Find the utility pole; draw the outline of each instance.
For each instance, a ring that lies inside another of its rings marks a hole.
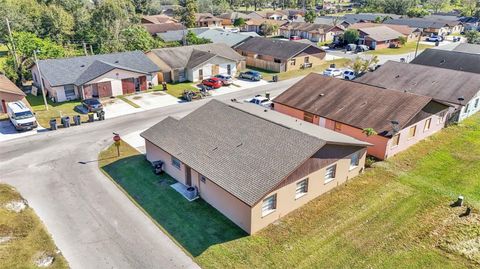
[[[18,68],[17,60],[16,49],[10,26],[10,22],[9,22],[8,18],[6,18],[7,30],[8,28],[9,36],[13,52],[14,60],[15,71],[17,72]]]
[[[86,48],[86,43],[83,41],[82,43],[85,55],[86,56],[88,56],[87,47]]]
[[[89,44],[90,48],[90,54],[93,55],[94,55],[93,50],[93,48],[91,44]]]
[[[46,97],[45,91],[43,85],[43,81],[40,68],[37,57],[37,50],[35,50],[33,51],[34,55],[34,60],[38,71],[40,83],[40,87],[42,92],[45,108],[47,111],[49,110],[47,102]]]
[[[422,29],[419,35],[416,46],[414,58],[418,57],[417,56],[418,49],[420,40],[421,40],[421,37],[423,33],[423,29]]]

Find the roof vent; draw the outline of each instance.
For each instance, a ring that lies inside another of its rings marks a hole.
[[[323,93],[322,93],[318,95],[318,97],[322,97],[326,95]]]
[[[443,59],[440,61],[440,64],[444,64],[446,61],[447,60]]]
[[[83,64],[79,67],[85,67],[85,65]]]
[[[116,59],[115,63],[119,63],[118,59],[117,61]]]
[[[264,112],[268,112],[267,108],[266,110],[265,108]]]
[[[399,78],[400,76],[401,75],[396,75],[395,78]]]

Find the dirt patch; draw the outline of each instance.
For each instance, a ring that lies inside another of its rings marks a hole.
[[[6,204],[5,203],[5,208],[10,211],[14,212],[19,213],[26,209],[28,206],[28,202],[25,200],[15,200],[17,201],[12,201]]]
[[[142,98],[142,96],[136,96],[132,97],[132,99],[137,100]]]

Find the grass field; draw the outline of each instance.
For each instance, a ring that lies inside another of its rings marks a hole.
[[[379,55],[389,55],[404,54],[412,52],[415,52],[416,48],[416,42],[409,42],[402,46],[397,48],[387,48],[375,50],[371,50],[367,52],[366,53],[366,54]],[[419,43],[418,50],[420,51],[428,48],[432,48],[435,44],[429,45]]]
[[[60,117],[65,116],[70,116],[70,120],[73,121],[72,117],[75,115],[81,115],[82,121],[86,121],[88,119],[88,115],[78,113],[74,110],[76,106],[82,104],[79,100],[63,102],[55,103],[47,99],[48,103],[49,110],[47,111],[45,107],[42,95],[35,96],[28,93],[27,99],[35,113],[36,113],[36,117],[39,124],[47,129],[49,126],[49,122],[51,118],[57,118],[57,125],[60,125]]]
[[[378,163],[359,177],[316,199],[281,219],[276,225],[271,225],[253,236],[242,236],[236,233],[230,240],[210,242],[201,248],[184,247],[203,268],[421,268],[474,268],[480,266],[480,217],[478,213],[480,206],[480,181],[477,177],[480,173],[480,115],[476,115],[457,126],[450,127],[393,158],[388,161]],[[173,238],[177,238],[179,234],[193,232],[191,225],[205,226],[205,222],[197,220],[193,211],[187,226],[171,209],[179,210],[178,204],[186,203],[179,195],[166,195],[155,186],[150,169],[142,157],[124,157],[139,153],[129,152],[120,160],[108,159],[116,165],[110,167],[102,161],[101,166],[113,177],[119,179],[121,184],[168,233],[171,229],[168,225],[173,226]],[[467,207],[453,208],[448,205],[460,194],[465,196],[466,203],[474,209],[470,217],[459,217]],[[221,229],[230,234],[234,227],[216,223],[207,230]],[[100,154],[100,159],[113,155],[107,151]],[[168,205],[168,209],[153,204]],[[145,175],[139,173],[141,169],[146,170]]]
[[[180,98],[185,90],[191,90],[198,91],[198,87],[197,89],[192,82],[184,82],[180,83],[168,83],[167,85],[167,89],[166,93],[167,93],[178,98]],[[163,89],[162,85],[154,86],[154,90],[161,90]]]
[[[56,254],[56,247],[39,218],[36,215],[32,208],[28,208],[19,213],[12,212],[5,209],[4,205],[12,201],[22,200],[23,198],[11,187],[5,184],[0,184],[0,239],[10,237],[11,239],[6,242],[0,242],[0,268],[37,268],[34,261],[43,254],[54,256],[54,262],[49,268],[68,268],[68,264],[61,254]]]

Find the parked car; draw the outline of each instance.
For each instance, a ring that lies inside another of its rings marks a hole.
[[[221,87],[223,85],[221,80],[219,78],[213,77],[212,78],[206,79],[202,81],[202,85],[216,89]]]
[[[369,50],[369,47],[365,45],[357,45],[355,49],[356,52],[364,52]]]
[[[348,51],[355,51],[357,46],[356,44],[348,44],[345,46],[345,50]]]
[[[433,35],[428,37],[427,36],[426,41],[433,42],[441,42],[443,41],[443,37],[441,36]]]
[[[341,76],[342,75],[342,71],[340,69],[332,68],[327,68],[323,73],[324,76],[335,77]]]
[[[31,130],[38,127],[36,119],[30,108],[26,106],[23,102],[19,101],[7,103],[7,113],[9,118],[11,122],[14,126],[17,131],[22,131]]]
[[[330,44],[327,46],[331,49],[342,48],[342,44],[337,42],[335,42]]]
[[[103,106],[99,100],[95,98],[90,98],[82,101],[82,105],[87,111],[88,112],[96,112],[101,111],[103,110]]]
[[[352,70],[348,70],[348,69],[343,71],[343,78],[346,80],[352,80],[356,78],[355,72]]]
[[[299,40],[303,39],[299,36],[293,35],[294,36],[290,36],[290,40]]]
[[[239,76],[239,78],[252,80],[253,81],[260,81],[262,79],[262,75],[259,72],[255,71],[247,71],[245,72],[241,72]]]
[[[272,103],[271,100],[261,95],[256,95],[255,97],[250,99],[246,99],[245,102],[254,104],[262,106],[267,108],[271,108],[272,107]]]
[[[218,78],[221,81],[223,85],[227,86],[232,84],[233,82],[233,80],[231,76],[229,75],[219,74],[214,76],[216,77],[214,78]]]

